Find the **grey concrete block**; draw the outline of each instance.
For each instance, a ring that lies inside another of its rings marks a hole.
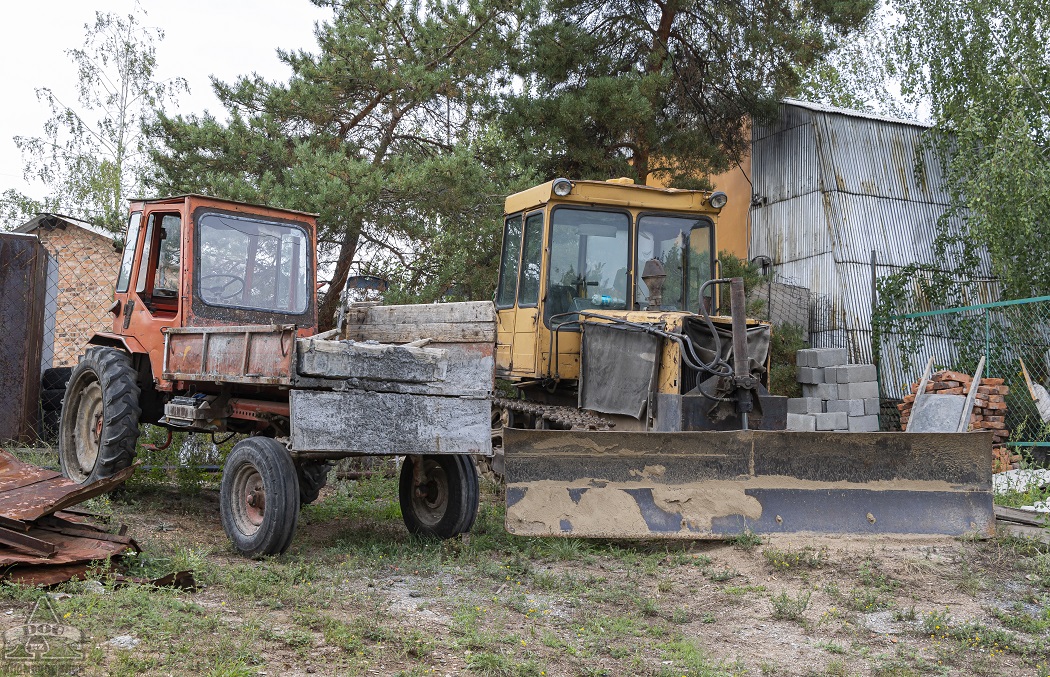
[[[838,394],[840,399],[865,399],[878,397],[878,386],[876,382],[872,381],[857,383],[837,384]]]
[[[876,397],[864,399],[865,415],[880,415],[880,399]]]
[[[838,399],[838,392],[836,384],[820,383],[822,384],[803,384],[802,387],[804,397],[817,398],[823,400],[831,400]]]
[[[846,430],[848,427],[848,415],[844,412],[830,412],[826,413],[818,414],[813,415],[815,419],[816,430],[823,431]]]
[[[800,367],[816,367],[817,358],[816,355],[816,349],[803,349],[796,352],[796,365]]]
[[[875,365],[871,364],[867,364],[859,365],[843,365],[834,368],[835,381],[830,378],[826,378],[826,382],[845,383],[859,383],[869,381],[875,381],[877,376]]]
[[[835,366],[847,364],[848,360],[848,353],[846,348],[823,348],[821,349],[816,349],[816,367],[822,367]]]
[[[815,424],[816,418],[812,415],[789,413],[787,415],[786,429],[790,431],[816,431]]]
[[[797,367],[796,376],[797,374],[797,381],[804,384],[815,384],[824,383],[824,369],[807,367]]]
[[[850,432],[879,432],[879,417],[876,415],[866,416],[850,416],[848,422],[848,428]]]
[[[801,398],[790,398],[787,403],[788,407],[788,413],[803,414],[807,414],[824,413],[823,402],[820,398],[803,397]]]
[[[844,400],[840,399],[827,402],[827,412],[844,412],[850,416],[863,416],[865,412],[864,404],[864,400],[858,399],[854,399]]]

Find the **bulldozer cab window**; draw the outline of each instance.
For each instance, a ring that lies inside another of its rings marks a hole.
[[[522,230],[522,217],[520,214],[506,219],[504,233],[500,269],[500,275],[496,297],[496,305],[500,308],[509,308],[514,305],[518,275]]]
[[[711,278],[712,264],[711,221],[702,218],[656,215],[641,215],[638,220],[637,270],[641,271],[649,259],[657,259],[662,263],[666,274],[659,310],[697,311],[699,307],[699,290],[701,285]],[[649,305],[649,292],[643,280],[639,277],[636,282],[635,300],[637,308],[645,310]]]
[[[269,311],[290,314],[301,314],[307,310],[309,297],[307,288],[308,272],[307,254],[309,247],[307,233],[297,226],[246,217],[210,212],[199,217],[199,238],[198,294],[203,301],[210,305]]]
[[[518,307],[533,307],[538,304],[540,292],[540,274],[542,262],[543,216],[542,212],[538,212],[529,215],[526,220],[523,238],[520,275],[518,287]]]
[[[544,316],[548,326],[575,321],[578,316],[572,315],[553,316],[596,308],[627,309],[627,302],[630,235],[630,214],[618,211],[560,207],[553,210],[551,218],[551,248],[548,292]]]
[[[179,291],[181,239],[181,218],[179,214],[152,213],[148,219],[140,270],[135,290],[155,309],[175,310]]]

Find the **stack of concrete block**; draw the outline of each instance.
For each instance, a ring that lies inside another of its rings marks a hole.
[[[803,397],[788,399],[787,429],[799,431],[829,431],[874,432],[879,430],[879,397],[875,365],[849,365],[846,348],[802,349],[796,353],[797,379],[802,385]]]

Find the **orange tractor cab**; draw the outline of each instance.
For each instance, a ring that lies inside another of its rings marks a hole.
[[[477,345],[454,335],[431,337],[432,347],[370,341],[366,321],[317,335],[316,215],[191,195],[132,202],[123,256],[116,281],[112,331],[96,333],[68,381],[61,420],[59,451],[64,475],[83,483],[112,475],[133,462],[140,423],[153,423],[175,431],[246,434],[227,457],[221,488],[221,514],[225,530],[240,551],[253,555],[283,552],[292,540],[300,504],[317,499],[332,459],[367,454],[405,454],[400,500],[408,529],[447,537],[469,529],[477,509],[478,479],[470,454],[490,455],[489,400],[492,378],[481,382],[456,370],[464,355],[492,371],[492,340],[483,332]],[[452,304],[436,312],[470,315],[472,327],[496,326],[491,304]],[[428,332],[428,306],[403,306],[409,318],[383,318],[371,328],[382,333],[400,322]],[[358,340],[338,340],[353,329]],[[434,325],[454,327],[442,316]]]

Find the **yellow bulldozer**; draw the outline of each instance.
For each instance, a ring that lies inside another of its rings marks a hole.
[[[888,433],[805,433],[785,431],[787,398],[768,393],[771,324],[746,317],[743,281],[717,277],[717,220],[727,200],[725,193],[653,188],[623,178],[604,182],[558,179],[507,197],[496,305],[497,313],[496,374],[507,387],[493,402],[493,469],[506,475],[508,531],[525,535],[692,538],[730,535],[743,532],[904,533],[955,534],[990,531],[994,522],[990,489],[990,441],[984,435],[908,435]],[[730,314],[717,315],[727,295]]]

